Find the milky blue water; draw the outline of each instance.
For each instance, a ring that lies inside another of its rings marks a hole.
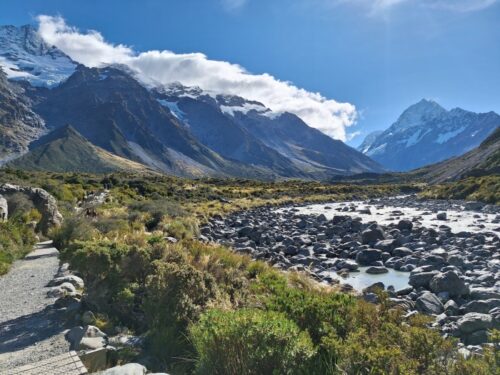
[[[358,272],[350,272],[346,278],[339,276],[335,271],[328,274],[333,278],[337,279],[344,284],[350,284],[355,289],[359,291],[377,282],[383,282],[386,288],[391,285],[397,290],[402,289],[409,286],[408,282],[410,273],[408,272],[404,272],[396,271],[392,269],[388,269],[389,272],[384,274],[369,274],[365,272],[368,267],[360,267]]]

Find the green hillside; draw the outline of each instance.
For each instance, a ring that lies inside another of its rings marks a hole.
[[[22,169],[31,170],[59,172],[81,172],[104,173],[121,170],[140,171],[146,170],[146,167],[138,163],[122,158],[93,145],[76,131],[73,127],[68,125],[55,130],[34,142],[30,146],[30,151],[21,157],[9,163],[9,166]]]

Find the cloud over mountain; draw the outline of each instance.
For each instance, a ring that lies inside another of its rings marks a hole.
[[[346,140],[346,128],[356,121],[356,109],[353,104],[339,102],[325,97],[320,94],[301,89],[289,82],[280,80],[266,73],[254,75],[238,65],[223,61],[211,60],[201,53],[178,54],[168,50],[160,51],[156,50],[138,53],[128,46],[111,44],[97,31],[92,30],[83,32],[66,24],[64,18],[42,15],[37,18],[39,22],[39,33],[50,44],[56,46],[76,61],[90,67],[96,67],[108,64],[125,64],[136,72],[137,77],[147,84],[165,84],[177,81],[189,86],[197,86],[215,93],[238,95],[251,100],[257,100],[277,112],[290,112],[297,115],[310,125],[337,139]]]

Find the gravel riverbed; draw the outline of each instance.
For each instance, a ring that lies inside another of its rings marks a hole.
[[[435,316],[434,327],[444,335],[457,337],[472,350],[481,350],[477,345],[488,342],[488,330],[500,327],[500,207],[473,202],[419,200],[414,195],[355,202],[340,202],[294,207],[272,208],[268,206],[223,217],[216,217],[206,226],[201,229],[201,239],[228,245],[238,252],[249,254],[254,258],[267,261],[278,269],[304,271],[319,281],[326,283],[341,283],[346,290],[351,289],[350,280],[362,298],[376,303],[378,297],[373,291],[373,284],[387,291],[391,302],[411,314],[418,312]]]

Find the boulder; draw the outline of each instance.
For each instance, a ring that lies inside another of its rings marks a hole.
[[[385,236],[383,229],[379,226],[375,225],[362,232],[362,243],[365,244],[373,244],[380,240],[384,240]]]
[[[84,288],[84,282],[80,277],[73,275],[66,275],[68,276],[58,277],[54,279],[49,282],[48,286],[58,286],[64,283],[68,283],[72,284],[75,288],[82,289]]]
[[[488,313],[495,308],[496,308],[500,307],[500,299],[490,299],[486,300],[477,300],[471,301],[464,305],[463,308],[466,314],[467,313],[473,312],[482,313]]]
[[[487,314],[477,313],[467,313],[462,317],[458,320],[457,324],[459,331],[463,334],[469,334],[478,331],[483,330],[487,330],[493,327],[493,320],[491,316]]]
[[[385,240],[381,240],[376,242],[374,246],[375,249],[378,249],[384,252],[392,253],[393,249],[394,249],[399,245],[399,241],[398,241],[394,239],[389,239]]]
[[[83,327],[79,326],[73,328],[66,333],[66,339],[70,342],[71,346],[71,350],[93,350],[105,347],[107,344],[107,335],[105,334],[95,326],[88,325]]]
[[[381,274],[388,273],[388,269],[386,267],[380,266],[373,266],[366,269],[366,273],[371,274]]]
[[[401,258],[412,254],[413,252],[409,248],[405,247],[397,247],[392,251],[392,255],[396,257],[401,257]]]
[[[100,375],[146,375],[147,373],[147,369],[143,365],[136,363],[129,363],[122,366],[116,366],[101,372]]]
[[[453,271],[448,271],[444,273],[438,273],[431,279],[429,284],[430,290],[437,294],[438,293],[445,292],[449,293],[449,296],[460,296],[469,294],[469,288],[461,278]]]
[[[411,272],[408,283],[415,288],[424,287],[428,287],[430,282],[434,276],[438,274],[440,272],[436,271],[429,271],[427,272]]]
[[[400,220],[397,225],[397,228],[400,230],[406,230],[411,231],[413,227],[413,223],[409,220]]]
[[[50,288],[46,295],[50,298],[59,298],[69,295],[67,296],[72,296],[76,295],[76,289],[72,284],[68,282],[65,282],[60,285],[56,287]]]
[[[63,217],[58,210],[56,199],[45,190],[40,188],[29,187],[25,187],[9,184],[4,184],[0,186],[0,195],[2,195],[9,201],[10,196],[19,193],[26,195],[30,199],[37,210],[41,213],[42,217],[38,225],[43,234],[47,234],[50,228],[61,225]]]
[[[447,220],[447,213],[445,212],[441,212],[437,214],[436,217],[437,220],[441,220],[443,221]]]
[[[424,292],[421,296],[417,298],[416,303],[416,307],[418,311],[427,314],[440,314],[445,310],[443,305],[436,295],[430,292]]]
[[[382,252],[380,250],[372,249],[363,249],[365,250],[360,250],[356,256],[356,260],[358,264],[362,265],[369,265],[376,261],[380,260],[382,256]]]

